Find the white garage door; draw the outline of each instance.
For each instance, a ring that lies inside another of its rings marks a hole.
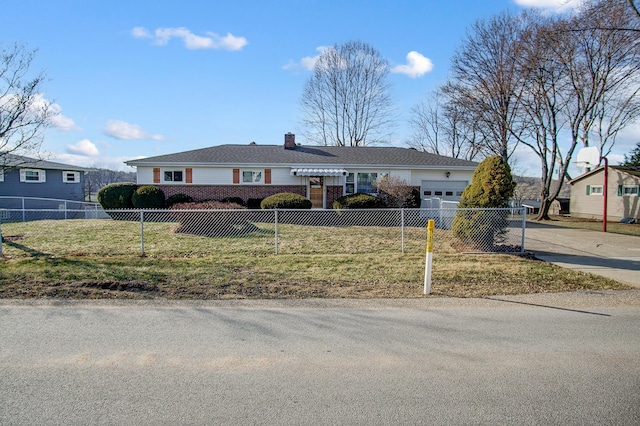
[[[428,199],[438,199],[446,201],[460,201],[462,193],[468,184],[468,181],[435,181],[423,180],[421,183],[421,197],[423,200]]]

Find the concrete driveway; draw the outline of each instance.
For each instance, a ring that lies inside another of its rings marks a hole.
[[[534,253],[537,258],[567,268],[599,275],[640,288],[640,237],[555,226],[544,223],[528,222],[525,234],[525,250]]]

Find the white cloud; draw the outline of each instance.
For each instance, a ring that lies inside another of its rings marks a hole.
[[[74,145],[67,145],[66,151],[71,154],[89,157],[95,157],[100,154],[98,148],[92,142],[87,139],[83,139],[79,141]]]
[[[249,43],[245,37],[237,37],[228,32],[224,37],[212,32],[206,32],[204,36],[196,35],[186,28],[182,27],[170,28],[158,28],[152,33],[144,27],[136,27],[131,30],[131,34],[134,38],[141,39],[151,39],[155,45],[165,46],[172,38],[177,38],[182,39],[185,47],[190,50],[207,49],[221,49],[233,51],[240,50]]]
[[[58,153],[50,153],[48,160],[88,168],[100,168],[119,171],[133,172],[135,169],[123,163],[126,161],[133,159],[130,157],[110,157],[102,155],[97,161],[95,157],[88,157],[83,155],[79,155],[66,153],[62,154]]]
[[[323,52],[332,47],[326,46],[320,46],[315,49],[319,52],[317,56],[310,56],[304,57],[298,62],[294,62],[291,60],[287,64],[283,66],[283,69],[299,69],[314,70],[316,62],[320,56]]]
[[[164,140],[164,136],[157,134],[152,134],[143,129],[141,126],[135,124],[131,124],[121,120],[109,120],[103,130],[104,134],[120,140]]]
[[[429,72],[433,69],[433,65],[430,59],[416,51],[412,51],[407,54],[407,65],[399,65],[392,68],[390,72],[395,73],[404,74],[412,78],[420,77]]]
[[[29,107],[34,111],[41,111],[47,108],[51,114],[50,123],[57,129],[65,131],[76,131],[81,129],[72,119],[63,115],[61,106],[46,99],[40,94],[36,94]]]
[[[561,12],[568,10],[575,9],[579,8],[584,2],[586,0],[514,0],[515,3],[521,6],[526,7],[536,8],[543,9],[550,11]]]

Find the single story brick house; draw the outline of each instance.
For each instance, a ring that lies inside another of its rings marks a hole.
[[[284,138],[284,145],[224,145],[128,161],[128,165],[137,168],[137,183],[141,185],[158,185],[169,196],[180,193],[187,194],[196,200],[221,199],[228,197],[241,197],[246,203],[250,198],[261,199],[280,192],[293,192],[309,198],[314,208],[331,208],[333,201],[344,195],[354,193],[376,193],[374,182],[385,175],[396,176],[420,190],[421,198],[439,198],[445,200],[459,200],[463,190],[470,182],[478,163],[418,151],[414,149],[391,147],[360,147],[308,146],[296,145],[294,134],[287,133]]]
[[[10,154],[4,154],[0,160],[0,197],[16,197],[43,198],[84,202],[84,173],[90,170],[81,167]],[[39,203],[33,201],[29,203],[29,208],[52,208],[52,204],[43,200]],[[12,208],[15,206],[8,206],[2,205],[6,208]]]
[[[623,218],[633,218],[640,222],[640,167],[609,166],[607,184],[607,221],[618,221]],[[604,209],[604,165],[573,179],[569,183],[571,187],[570,215],[578,217],[602,220]]]

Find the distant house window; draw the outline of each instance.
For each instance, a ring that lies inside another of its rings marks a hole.
[[[262,183],[262,171],[243,170],[242,173],[242,182],[245,183]]]
[[[46,175],[45,170],[27,169],[20,169],[20,182],[33,183],[42,183],[46,181]]]
[[[0,169],[0,182],[3,182],[4,180],[4,170]]]
[[[623,186],[622,196],[637,196],[638,194],[638,186]]]
[[[183,171],[181,170],[165,170],[163,174],[164,182],[183,182]]]
[[[591,187],[590,195],[603,195],[603,186],[593,185]]]
[[[80,172],[68,171],[63,171],[63,182],[68,183],[79,183],[80,181]]]

